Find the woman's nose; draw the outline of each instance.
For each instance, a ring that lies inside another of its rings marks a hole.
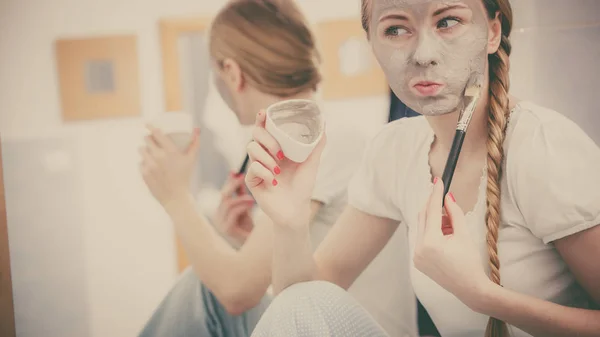
[[[413,61],[417,66],[425,67],[434,66],[438,64],[441,56],[440,53],[440,43],[437,38],[428,32],[420,34],[417,40],[415,50],[413,54]]]

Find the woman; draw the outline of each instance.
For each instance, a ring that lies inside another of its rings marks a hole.
[[[264,128],[264,113],[258,113],[254,142],[248,147],[252,161],[246,181],[262,210],[273,220],[275,237],[273,274],[275,290],[280,293],[256,328],[254,336],[320,336],[320,330],[331,336],[381,336],[385,335],[343,291],[386,243],[400,222],[409,229],[409,249],[414,259],[409,271],[416,294],[430,314],[442,336],[600,336],[600,312],[591,309],[600,302],[600,188],[600,149],[572,122],[557,113],[509,95],[509,62],[512,13],[508,0],[399,0],[362,0],[363,24],[374,52],[394,92],[407,105],[424,116],[394,122],[379,133],[366,150],[364,161],[349,185],[349,205],[313,256],[306,243],[308,205],[306,201],[313,183],[322,143],[305,163],[298,165],[272,155],[281,149]],[[441,176],[448,156],[465,88],[472,83],[481,83],[480,97],[467,134],[449,194],[444,196]],[[275,165],[280,168],[277,186],[268,185]],[[444,236],[443,224],[454,232]]]
[[[223,188],[221,203],[215,217],[215,226],[241,246],[239,250],[230,247],[205,218],[197,213],[194,200],[187,189],[198,145],[197,138],[186,153],[182,153],[158,130],[151,127],[151,134],[141,152],[143,159],[141,170],[145,181],[153,195],[162,205],[171,218],[192,266],[179,280],[142,331],[140,336],[249,336],[271,298],[265,295],[271,279],[272,232],[270,220],[260,213],[254,218],[249,215],[254,201],[243,189],[244,181],[243,176],[232,175]],[[321,79],[319,71],[319,57],[313,37],[301,13],[291,0],[269,1],[240,0],[229,2],[216,16],[210,30],[210,54],[214,65],[215,83],[221,96],[236,114],[242,124],[254,123],[256,111],[280,100],[296,98],[315,99],[315,90]],[[344,129],[334,130],[335,137],[327,149],[336,155],[321,165],[315,188],[310,195],[311,242],[317,245],[346,205],[346,189],[351,175],[361,161],[354,151],[361,150],[366,142],[362,132]],[[276,175],[269,183],[278,184]],[[375,282],[372,287],[381,288],[380,282]],[[386,309],[385,303],[377,303],[381,309]],[[389,295],[379,293],[382,299]]]

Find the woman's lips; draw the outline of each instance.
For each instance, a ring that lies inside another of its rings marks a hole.
[[[438,94],[440,92],[444,85],[440,83],[427,81],[420,81],[413,85],[412,87],[417,95],[426,97],[429,96],[434,96]]]

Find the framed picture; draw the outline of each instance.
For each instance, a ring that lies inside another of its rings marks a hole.
[[[387,95],[389,89],[384,75],[372,52],[365,33],[362,28],[359,19],[353,18],[351,19],[329,21],[318,23],[315,28],[323,62],[323,75],[322,94],[324,99],[340,99],[379,95]]]
[[[204,36],[209,26],[210,22],[208,18],[199,17],[197,18],[183,18],[167,19],[161,20],[159,25],[161,41],[161,47],[163,71],[163,76],[165,96],[165,111],[181,111],[184,107],[184,92],[182,74],[181,55],[181,39],[187,35],[192,36],[197,35]]]
[[[61,39],[56,41],[55,46],[56,63],[58,75],[63,121],[88,120],[106,118],[127,117],[140,115],[141,110],[139,86],[139,75],[136,36],[110,36],[78,39]]]

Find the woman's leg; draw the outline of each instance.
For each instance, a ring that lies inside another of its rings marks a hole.
[[[228,313],[213,294],[202,284],[190,267],[184,273],[159,306],[138,337],[248,337],[269,304],[270,298],[266,295],[259,305],[243,314],[238,316],[233,316]]]
[[[387,337],[386,333],[358,303],[354,298],[343,289],[331,283],[322,281],[313,281],[293,285],[282,292],[276,297],[262,317],[251,337]]]

